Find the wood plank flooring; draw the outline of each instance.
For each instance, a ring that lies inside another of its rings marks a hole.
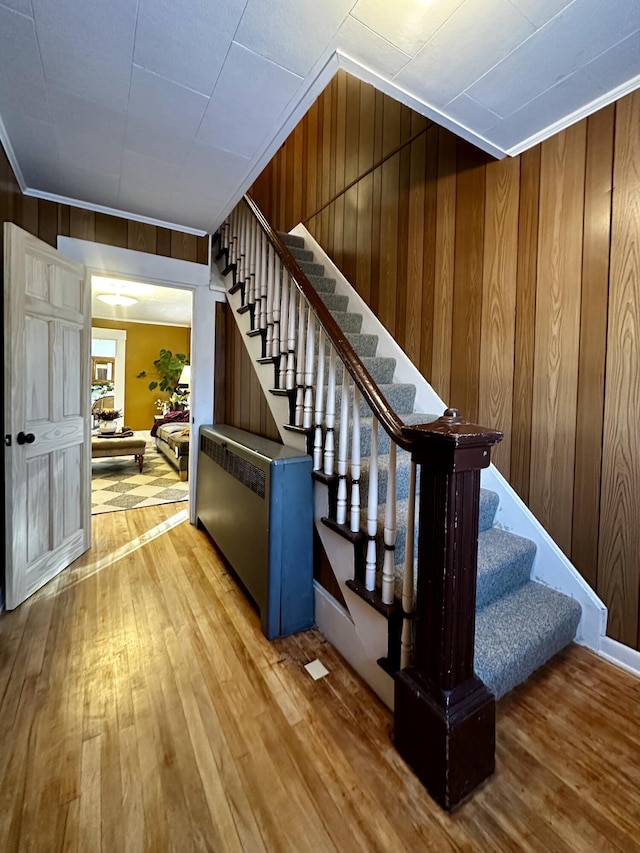
[[[452,817],[437,808],[391,746],[391,715],[316,630],[269,644],[260,633],[258,618],[205,535],[188,524],[184,511],[169,505],[95,517],[93,549],[16,611],[0,616],[0,851],[203,851],[638,851],[640,847],[640,681],[575,646],[498,704],[497,774]],[[319,657],[331,674],[314,683],[302,665]]]

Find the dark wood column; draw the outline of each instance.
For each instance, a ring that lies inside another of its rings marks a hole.
[[[443,417],[432,423],[403,429],[403,433],[414,442],[412,457],[421,467],[419,517],[418,575],[414,664],[396,675],[394,733],[395,746],[439,804],[449,811],[461,803],[495,769],[495,697],[474,673],[474,646],[480,470],[490,465],[490,447],[502,440],[502,434],[464,421],[455,409],[447,409]]]

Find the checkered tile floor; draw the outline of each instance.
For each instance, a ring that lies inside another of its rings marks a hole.
[[[92,460],[92,514],[142,507],[188,500],[189,483],[180,481],[178,473],[155,448],[154,440],[147,436],[147,442],[144,459],[143,472],[139,472],[137,463],[133,457],[118,457]]]

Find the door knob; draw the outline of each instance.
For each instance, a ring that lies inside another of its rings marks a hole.
[[[25,433],[22,431],[17,434],[17,443],[20,445],[28,444],[32,444],[35,440],[35,435],[32,433]]]

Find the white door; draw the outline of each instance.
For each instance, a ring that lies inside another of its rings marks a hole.
[[[83,266],[62,256],[59,252],[11,223],[5,223],[4,322],[6,557],[6,607],[12,610],[90,547],[90,422],[89,413],[90,291]]]

